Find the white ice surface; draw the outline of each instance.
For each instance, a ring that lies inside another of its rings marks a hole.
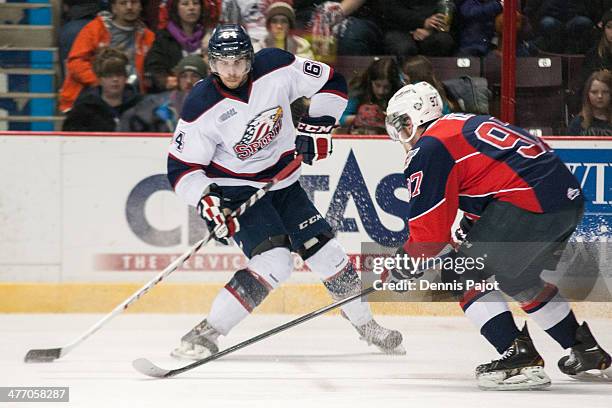
[[[547,371],[553,382],[550,390],[523,392],[484,392],[477,389],[473,376],[474,366],[497,356],[465,318],[403,317],[379,317],[379,322],[402,330],[408,354],[404,356],[387,356],[359,341],[356,332],[339,316],[322,316],[213,362],[171,379],[150,379],[135,371],[131,365],[133,359],[144,356],[163,368],[175,368],[184,364],[169,357],[170,350],[177,345],[178,339],[201,318],[196,315],[144,315],[133,314],[120,316],[68,354],[53,363],[25,364],[22,359],[28,349],[57,347],[69,343],[102,316],[98,315],[0,315],[0,386],[70,386],[70,403],[0,403],[0,407],[85,407],[89,408],[148,407],[207,407],[216,408],[229,407],[270,408],[307,407],[311,408],[368,407],[376,408],[403,407],[411,408],[442,407],[534,408],[561,407],[583,408],[612,407],[612,383],[582,383],[566,377],[555,366],[564,351],[534,324],[530,325],[532,335],[547,364]],[[252,315],[223,340],[222,347],[227,347],[291,319],[288,315],[269,316]],[[600,343],[612,350],[612,320],[594,320],[589,322]]]

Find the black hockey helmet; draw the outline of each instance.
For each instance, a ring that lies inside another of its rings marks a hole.
[[[238,24],[220,24],[214,30],[209,41],[208,52],[209,63],[213,71],[215,71],[214,64],[217,59],[240,59],[244,58],[248,60],[249,64],[249,70],[254,58],[254,52],[250,37],[242,26]]]

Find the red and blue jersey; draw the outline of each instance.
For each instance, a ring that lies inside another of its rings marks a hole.
[[[408,154],[405,171],[409,193],[409,238],[404,247],[409,254],[418,247],[418,255],[422,253],[423,243],[440,243],[440,248],[451,241],[450,231],[459,209],[463,210],[468,218],[477,220],[489,203],[495,200],[505,201],[523,209],[536,213],[554,212],[572,205],[574,201],[583,199],[578,181],[544,141],[520,128],[510,125],[490,116],[480,116],[465,114],[449,114],[434,122],[422,135]],[[428,256],[437,254],[432,245],[427,245]]]

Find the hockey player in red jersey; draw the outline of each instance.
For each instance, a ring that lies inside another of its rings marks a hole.
[[[459,209],[464,212],[463,226],[464,241],[450,256],[486,259],[484,270],[442,275],[453,281],[495,279],[501,291],[517,301],[530,318],[564,348],[569,350],[569,355],[559,360],[558,367],[564,373],[581,379],[593,374],[612,379],[611,357],[598,345],[586,322],[578,323],[570,306],[554,285],[543,280],[540,275],[544,269],[554,270],[563,248],[583,216],[584,201],[579,182],[543,141],[522,129],[492,117],[467,114],[442,115],[442,101],[436,89],[423,81],[400,89],[390,100],[387,110],[386,127],[391,138],[402,143],[408,154],[404,172],[409,192],[409,237],[398,253],[409,257],[438,256],[445,245],[451,243],[451,229]],[[544,361],[534,346],[526,327],[519,331],[499,290],[469,290],[462,293],[460,304],[466,315],[502,356],[497,360],[478,366],[476,372],[479,388],[495,390],[543,388],[550,385],[550,379],[544,371]],[[388,282],[417,278],[419,270],[397,266],[389,271]]]
[[[264,49],[254,55],[250,37],[240,25],[226,24],[217,27],[210,38],[208,52],[212,75],[196,84],[186,101],[169,150],[168,163],[168,179],[179,197],[197,209],[215,239],[227,245],[233,237],[248,259],[246,267],[237,271],[213,301],[209,315],[182,338],[181,344],[172,354],[177,357],[197,360],[217,352],[219,336],[226,335],[267,297],[269,293],[288,279],[293,269],[292,251],[298,253],[313,272],[318,275],[334,299],[343,299],[361,290],[361,282],[353,264],[326,221],[319,213],[299,183],[299,169],[281,181],[237,220],[228,215],[279,172],[299,153],[308,165],[331,154],[331,131],[346,106],[346,83],[343,77],[325,64],[301,58],[279,49]],[[382,327],[373,319],[368,302],[357,300],[342,306],[343,313],[354,326],[362,339],[388,353],[403,352],[401,332]],[[295,129],[292,122],[290,103],[303,96],[311,98],[309,112]]]

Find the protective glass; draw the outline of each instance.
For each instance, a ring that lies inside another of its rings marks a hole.
[[[245,58],[214,58],[210,60],[211,70],[220,76],[238,76],[243,75],[249,72],[251,68],[251,63],[249,59]]]
[[[385,127],[390,138],[395,141],[406,142],[412,138],[413,128],[413,124],[410,116],[406,114],[401,114],[395,113],[393,114],[387,114],[385,121]]]

